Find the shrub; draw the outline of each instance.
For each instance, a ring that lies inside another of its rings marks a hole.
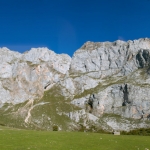
[[[5,126],[5,124],[4,123],[0,123],[0,126]]]
[[[58,131],[58,126],[56,125],[53,126],[53,131]]]

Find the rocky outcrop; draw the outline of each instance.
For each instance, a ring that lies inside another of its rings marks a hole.
[[[31,50],[21,54],[17,52],[13,52],[6,48],[1,48],[0,51],[0,106],[3,114],[19,114],[23,111],[22,116],[24,126],[31,125],[35,127],[37,122],[42,125],[43,120],[40,118],[48,118],[46,122],[45,128],[47,128],[57,120],[53,118],[53,113],[49,114],[50,110],[48,109],[56,109],[55,114],[58,116],[63,115],[70,119],[71,119],[70,127],[75,126],[81,122],[88,126],[93,123],[109,130],[118,128],[127,130],[139,127],[147,127],[150,125],[145,120],[149,121],[150,117],[150,101],[149,97],[150,81],[149,73],[150,59],[150,39],[147,38],[126,42],[118,40],[114,42],[87,42],[79,49],[75,52],[72,58],[65,54],[58,55],[46,48],[32,48]],[[45,115],[40,117],[36,116],[39,107],[45,108],[44,107],[48,106],[40,112]],[[130,122],[131,123],[129,119],[138,120],[139,122],[129,126]],[[117,122],[114,116],[121,116],[120,122]],[[49,93],[50,98],[47,99],[45,93]],[[59,105],[63,101],[65,107]],[[51,105],[55,99],[56,104]],[[27,105],[31,102],[32,100],[32,105]],[[47,122],[52,122],[49,126]],[[60,128],[63,128],[60,123]],[[111,113],[113,117],[110,116]]]
[[[23,54],[11,51],[5,48],[1,48],[0,51],[0,58],[1,62],[0,69],[1,70],[0,75],[1,80],[0,83],[0,94],[1,98],[0,101],[1,105],[5,103],[12,103],[14,104],[21,103],[27,100],[32,99],[36,99],[42,97],[44,93],[44,90],[48,89],[51,87],[60,80],[66,75],[69,69],[71,61],[71,58],[67,55],[66,54],[58,55],[51,51],[46,48],[39,48],[35,49],[35,48],[31,49],[30,51]]]

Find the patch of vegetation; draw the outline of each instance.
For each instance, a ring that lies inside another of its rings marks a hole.
[[[80,124],[80,127],[78,131],[81,132],[92,132],[99,133],[108,134],[112,134],[112,132],[107,131],[103,129],[96,126],[92,125],[89,127],[88,128],[82,124]]]
[[[0,126],[5,126],[5,124],[0,122]]]
[[[57,125],[53,125],[53,131],[58,131],[58,126]]]
[[[38,101],[37,105],[32,109],[31,114],[31,122],[35,124],[34,125],[38,127],[38,128],[45,129],[53,130],[53,124],[57,124],[63,130],[68,130],[68,128],[69,124],[73,121],[68,117],[69,113],[75,110],[79,110],[79,108],[75,106],[70,103],[70,100],[66,100],[60,93],[60,91],[59,87],[56,87],[49,90],[50,91],[45,91],[44,96],[39,100]]]
[[[0,114],[1,122],[7,126],[11,127],[20,128],[26,128],[24,124],[24,117],[26,116],[26,112],[22,112],[23,116],[22,116],[20,112],[20,108],[21,108],[29,101],[26,101],[26,102],[14,105],[12,104],[5,103],[3,107],[0,110]]]
[[[137,135],[146,136],[150,136],[150,128],[139,128],[141,129],[136,129],[126,132],[128,131],[121,131],[121,134],[124,135]]]
[[[111,114],[113,113],[107,114],[109,113],[104,113],[102,117],[103,118],[107,118],[105,117],[110,118],[116,118],[114,119],[118,120],[122,118],[120,115],[116,114]]]
[[[150,78],[149,77],[148,72],[147,74],[147,69],[149,68],[145,67],[146,68],[142,68],[138,69],[130,74],[130,77],[129,75],[126,81],[126,83],[129,83],[136,86],[143,87],[150,87],[150,85],[147,81],[145,84],[146,79]],[[143,82],[141,82],[139,84],[139,80]]]

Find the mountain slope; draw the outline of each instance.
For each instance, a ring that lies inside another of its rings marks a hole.
[[[145,38],[137,40],[124,42],[119,40],[112,43],[108,42],[97,43],[89,42],[85,43],[82,47],[75,52],[72,58],[65,54],[58,55],[46,48],[34,48],[23,54],[11,51],[6,48],[1,48],[0,51],[1,70],[0,75],[0,112],[1,123],[7,125],[16,127],[29,128],[44,129],[51,130],[55,124],[58,126],[60,130],[74,130],[79,129],[82,127],[89,129],[94,126],[97,130],[101,128],[111,131],[112,130],[127,130],[144,127],[150,127],[150,96],[149,92],[150,84],[149,68],[150,64],[150,39]]]

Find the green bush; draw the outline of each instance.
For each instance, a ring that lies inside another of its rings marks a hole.
[[[0,126],[5,126],[5,124],[4,123],[0,123]]]
[[[58,126],[56,125],[53,126],[53,131],[58,131]]]

